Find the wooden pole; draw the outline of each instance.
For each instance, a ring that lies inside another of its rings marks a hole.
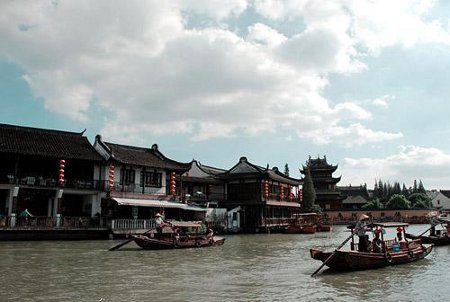
[[[328,262],[330,260],[333,258],[336,252],[337,251],[345,245],[354,235],[353,230],[351,234],[343,243],[342,241],[341,245],[337,248],[333,252],[323,263],[312,275],[311,273],[311,277],[314,277]]]

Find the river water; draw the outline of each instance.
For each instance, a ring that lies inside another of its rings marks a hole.
[[[450,246],[436,247],[426,259],[414,263],[368,271],[333,273],[325,269],[313,278],[309,276],[322,264],[309,256],[309,247],[335,249],[349,234],[344,227],[335,227],[334,232],[309,235],[266,234],[227,236],[224,246],[198,249],[155,251],[140,250],[133,242],[114,252],[107,250],[121,241],[76,241],[0,242],[0,270],[2,274],[0,289],[0,301],[197,301],[361,301],[445,301],[450,299]],[[409,232],[420,233],[427,228],[423,225],[409,226]]]

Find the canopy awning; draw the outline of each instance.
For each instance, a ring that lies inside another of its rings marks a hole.
[[[276,201],[266,201],[266,205],[270,206],[287,207],[291,207],[300,208],[301,206],[300,204],[296,202],[292,202]]]
[[[112,198],[120,205],[125,206],[139,206],[144,207],[167,208],[176,208],[184,210],[197,211],[207,211],[207,209],[198,207],[191,206],[187,204],[176,202],[172,202],[159,200],[141,199],[116,198]]]

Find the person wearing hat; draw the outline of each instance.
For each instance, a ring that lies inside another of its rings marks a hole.
[[[161,214],[159,213],[158,212],[155,216],[155,224],[157,233],[157,237],[159,240],[162,236],[162,229],[164,225],[164,221]]]
[[[368,244],[368,239],[366,235],[366,232],[368,228],[368,224],[369,216],[364,214],[362,214],[357,224],[356,223],[355,231],[359,238],[358,246],[358,250],[361,252],[367,252],[368,250],[367,246]]]

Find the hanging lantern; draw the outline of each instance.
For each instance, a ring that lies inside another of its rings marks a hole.
[[[175,181],[176,173],[174,172],[173,171],[170,175],[169,187],[169,191],[171,195],[175,195],[176,193],[176,179]]]
[[[269,183],[268,181],[264,181],[264,190],[263,195],[265,200],[266,198],[266,201],[269,197]]]
[[[299,201],[302,202],[302,189],[300,189],[299,192]]]
[[[292,190],[291,185],[288,185],[288,200],[291,201],[293,200],[293,194]]]
[[[108,171],[109,179],[109,189],[112,190],[113,190],[114,184],[114,169],[115,169],[114,165],[111,164],[109,167],[109,173]]]
[[[59,186],[64,186],[65,174],[65,161],[64,159],[60,159],[59,161],[59,165],[58,182]]]
[[[209,184],[207,188],[207,195],[211,195],[213,186],[212,184]]]
[[[280,201],[284,200],[284,186],[283,188],[282,184],[280,184]]]

